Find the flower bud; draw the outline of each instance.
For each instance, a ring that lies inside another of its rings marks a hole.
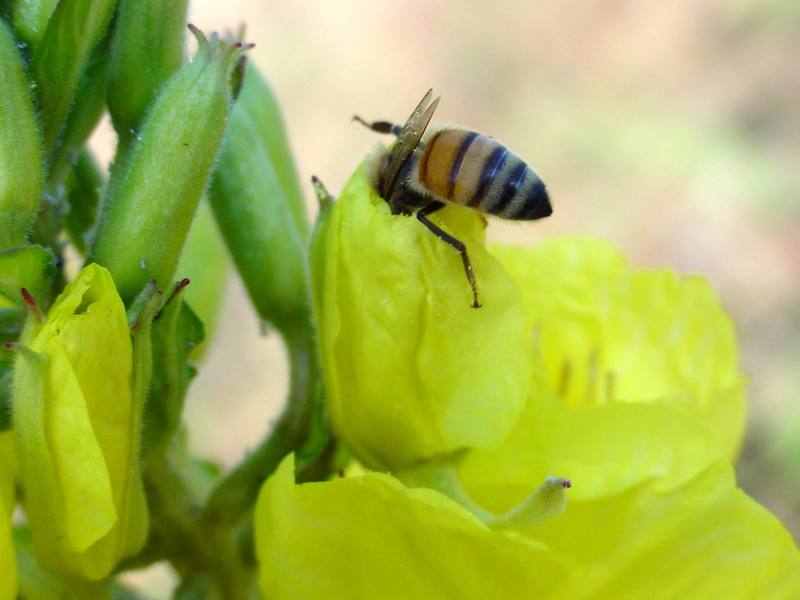
[[[55,271],[53,254],[50,250],[37,246],[26,246],[0,252],[0,294],[12,302],[22,306],[23,302],[20,293],[21,288],[28,290],[33,297],[48,304],[50,282]]]
[[[200,47],[194,60],[175,74],[163,87],[144,121],[139,137],[124,158],[124,163],[113,170],[93,247],[90,254],[92,260],[107,267],[113,275],[121,295],[126,302],[130,302],[151,278],[164,287],[172,279],[190,226],[213,165],[226,124],[232,100],[231,75],[245,49],[239,44],[230,45],[219,41],[215,35],[208,41],[198,32]]]
[[[113,36],[111,74],[108,91],[108,106],[114,126],[123,142],[135,136],[142,118],[155,97],[159,88],[182,65],[184,38],[188,0],[118,0],[117,13]]]
[[[20,38],[29,45],[36,46],[44,35],[48,23],[58,3],[58,0],[12,0],[11,11],[11,20]]]
[[[89,61],[91,52],[106,33],[106,29],[114,11],[116,0],[75,0],[68,2],[59,2],[48,22],[46,30],[40,44],[34,49],[32,67],[40,103],[40,114],[45,148],[52,150],[58,140],[74,102],[81,76]]]
[[[39,208],[43,183],[42,158],[39,133],[35,115],[30,86],[14,37],[6,24],[0,19],[0,87],[2,94],[0,105],[0,156],[0,250],[22,245],[26,242],[29,230]]]
[[[139,466],[139,442],[142,408],[132,393],[132,347],[125,310],[108,271],[97,265],[89,265],[68,285],[50,309],[45,321],[31,324],[19,352],[14,381],[15,432],[17,436],[21,478],[25,492],[24,504],[37,554],[42,563],[54,571],[93,580],[106,577],[120,559],[137,551],[145,541],[148,519]]]
[[[223,149],[209,192],[209,198],[217,221],[251,298],[261,318],[273,323],[280,329],[284,329],[290,321],[308,313],[307,268],[307,226],[303,204],[278,107],[267,85],[254,67],[248,67],[240,96],[233,110]]]
[[[413,217],[392,214],[367,179],[365,167],[360,167],[328,213],[323,230],[316,233],[312,255],[312,278],[329,413],[334,428],[361,461],[372,467],[395,469],[466,447],[496,445],[509,433],[524,405],[532,366],[531,339],[518,288],[483,245],[483,222],[476,212],[453,206],[436,213],[433,219],[466,244],[484,304],[480,309],[472,308],[470,289],[458,254]]]

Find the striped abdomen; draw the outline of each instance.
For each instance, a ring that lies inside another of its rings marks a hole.
[[[419,152],[417,177],[420,186],[440,199],[462,205],[506,219],[517,220],[530,220],[549,216],[552,211],[547,192],[541,179],[517,156],[492,138],[470,131],[458,129],[443,129],[433,134]]]

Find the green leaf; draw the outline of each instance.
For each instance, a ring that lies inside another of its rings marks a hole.
[[[40,102],[40,113],[45,148],[52,150],[62,132],[76,97],[81,76],[88,64],[92,51],[103,37],[114,10],[116,0],[61,0],[52,15],[40,45],[34,50],[32,66]]]

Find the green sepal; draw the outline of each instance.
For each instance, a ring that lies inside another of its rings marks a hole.
[[[103,37],[114,10],[116,0],[62,0],[55,9],[40,44],[34,51],[32,64],[41,110],[40,114],[45,148],[52,150],[62,132],[76,97],[81,77],[88,64],[92,51]]]
[[[180,426],[186,391],[193,376],[194,372],[187,363],[189,355],[194,348],[201,343],[204,335],[202,322],[187,304],[176,298],[167,302],[153,323],[152,332],[153,369],[148,400],[146,407],[144,442],[145,454],[164,448]]]
[[[0,360],[0,433],[9,430],[12,426],[12,392],[13,370],[13,360],[5,357]]]
[[[74,103],[54,152],[50,158],[49,186],[56,189],[63,181],[76,161],[76,157],[99,122],[105,109],[105,97],[109,74],[109,50],[103,45],[94,51],[80,80]]]
[[[192,282],[183,293],[183,297],[197,313],[203,324],[205,336],[203,342],[192,351],[192,359],[197,361],[201,359],[215,331],[227,286],[230,262],[224,242],[216,224],[209,203],[205,199],[200,202],[196,216],[189,233],[176,271],[179,277],[186,277]]]
[[[19,247],[0,252],[0,293],[17,305],[24,306],[20,293],[21,288],[26,288],[37,301],[46,306],[48,303],[50,282],[55,273],[54,259],[51,250],[38,246]]]
[[[45,569],[36,558],[29,530],[25,528],[19,527],[13,530],[13,539],[17,557],[17,565],[19,576],[19,598],[35,600],[108,600],[108,591],[105,583],[91,583],[84,580],[68,578]]]
[[[78,155],[72,173],[68,198],[69,210],[64,219],[64,227],[69,236],[72,243],[81,254],[85,254],[88,248],[89,242],[88,238],[96,222],[101,193],[105,185],[105,181],[100,167],[89,150],[85,147]]]
[[[183,49],[188,0],[119,0],[112,45],[111,73],[107,97],[113,124],[123,145],[127,145],[135,136],[143,116],[151,104],[159,88],[180,67],[183,60]]]
[[[0,18],[0,88],[2,95],[0,106],[0,202],[0,250],[23,245],[27,240],[29,231],[39,209],[44,179],[39,129],[35,115],[30,83],[15,38],[4,21]]]

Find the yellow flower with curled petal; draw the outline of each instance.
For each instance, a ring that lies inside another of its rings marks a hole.
[[[349,600],[531,598],[559,600],[622,598],[793,598],[800,594],[800,554],[779,522],[734,486],[731,468],[719,462],[679,488],[665,494],[644,487],[594,505],[585,505],[542,523],[524,528],[493,530],[443,494],[425,488],[409,489],[388,475],[373,473],[326,482],[295,484],[293,462],[289,457],[263,486],[256,509],[256,545],[263,595],[276,600],[323,600],[345,598]]]
[[[329,412],[334,429],[364,463],[372,467],[394,469],[464,448],[496,445],[510,432],[524,404],[532,362],[529,333],[518,288],[483,245],[484,223],[476,212],[451,205],[432,217],[467,244],[484,306],[471,308],[471,294],[458,254],[411,216],[393,215],[369,182],[364,165],[354,175],[334,205],[327,210],[313,243],[312,268],[315,304]]]
[[[491,582],[494,597],[536,596],[546,598],[794,597],[800,595],[800,554],[786,531],[774,517],[736,488],[729,462],[740,445],[744,416],[743,385],[732,324],[707,284],[698,277],[680,278],[670,271],[637,271],[608,243],[567,237],[527,249],[496,247],[493,251],[522,292],[527,318],[525,351],[533,361],[526,406],[507,436],[494,445],[472,446],[462,456],[457,472],[464,490],[445,478],[426,480],[492,524],[492,514],[513,514],[536,483],[553,472],[569,477],[573,483],[565,512],[545,520],[518,521],[456,551],[447,519],[430,507],[448,502],[436,491],[404,488],[393,478],[371,474],[325,483],[295,485],[286,466],[265,484],[257,507],[256,534],[263,592],[281,600],[303,588],[303,598],[487,597],[472,577]],[[386,240],[375,241],[365,232],[367,221],[347,214],[348,237],[327,231],[322,239],[338,241],[311,254],[320,278],[314,294],[318,317],[337,316],[341,272],[350,269],[346,254],[355,246],[359,256],[371,256]],[[485,552],[511,530],[517,538],[544,545],[545,553],[495,567],[502,575],[499,582],[484,574]],[[384,335],[432,342],[418,330],[364,310],[342,322],[322,320],[322,337],[346,328],[367,333],[375,327],[391,330]],[[522,573],[536,573],[544,556],[566,566],[555,588],[515,587]],[[337,363],[331,348],[325,348],[327,383],[361,374],[361,356],[350,356],[351,364]],[[421,482],[419,466],[401,471],[397,462],[390,465],[404,481]],[[411,560],[413,577],[403,578],[410,548],[423,553],[423,565]],[[373,454],[391,452],[393,439],[369,440]],[[480,382],[482,373],[448,374],[461,384],[470,378]],[[309,563],[315,565],[312,587],[301,587]],[[343,226],[329,215],[323,219],[323,230]],[[338,427],[347,442],[351,434],[345,421]],[[313,536],[309,526],[325,535],[323,544]],[[364,396],[356,394],[348,400],[362,405]],[[370,189],[347,188],[366,197]],[[361,235],[368,240],[361,246],[351,243]],[[450,322],[441,329],[444,336],[455,327]],[[504,343],[499,329],[495,347]]]
[[[107,576],[119,560],[142,547],[147,533],[148,520],[139,467],[139,442],[142,411],[131,391],[132,365],[132,346],[125,310],[108,270],[94,264],[85,267],[53,304],[44,322],[28,327],[15,369],[14,384],[15,429],[25,509],[38,558],[52,570],[93,580]]]

